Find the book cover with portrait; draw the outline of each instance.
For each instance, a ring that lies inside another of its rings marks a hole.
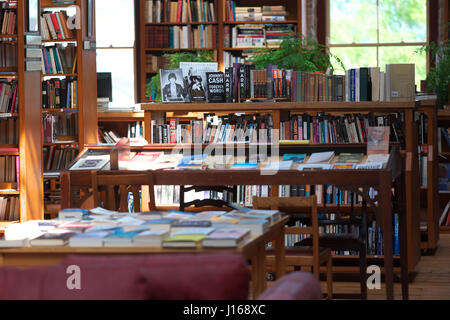
[[[367,155],[376,154],[385,154],[389,153],[389,148],[390,126],[377,126],[375,127],[368,127],[367,142]]]
[[[187,94],[183,76],[182,70],[178,68],[179,69],[160,69],[161,93],[162,102],[185,102],[186,100]]]

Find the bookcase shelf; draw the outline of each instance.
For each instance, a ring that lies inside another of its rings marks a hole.
[[[40,81],[47,80],[50,78],[58,78],[71,77],[76,79],[77,83],[77,90],[76,95],[78,102],[74,108],[42,108],[42,103],[39,109],[41,117],[49,114],[62,115],[77,114],[77,135],[70,141],[58,141],[50,143],[42,143],[42,147],[46,148],[47,156],[49,152],[54,152],[58,150],[74,149],[78,150],[80,146],[89,143],[95,144],[98,142],[97,131],[97,108],[96,63],[96,50],[84,50],[83,45],[84,41],[95,41],[95,28],[93,34],[89,39],[87,36],[88,2],[83,0],[75,0],[67,4],[55,4],[50,0],[40,0],[41,13],[48,11],[67,11],[68,7],[77,6],[77,14],[79,15],[81,28],[73,31],[73,37],[65,39],[50,39],[42,41],[44,47],[49,44],[75,44],[76,48],[76,72],[53,74],[41,74]],[[51,180],[50,187],[50,191],[57,192],[59,186],[59,177],[44,177],[42,171],[40,179],[41,185],[44,186],[44,181]],[[48,213],[48,207],[55,207],[54,203],[48,204],[41,200],[42,205],[41,218]],[[44,169],[46,165],[43,158],[44,153],[42,150],[41,157]],[[92,24],[95,26],[95,13],[92,18]],[[92,4],[95,8],[95,1],[91,1]],[[42,101],[42,91],[40,100]],[[71,69],[65,71],[71,71]]]
[[[162,22],[154,23],[156,22],[148,23],[148,22],[144,24],[147,26],[156,26],[161,25],[174,26],[181,25],[183,26],[188,25],[215,25],[219,23],[215,22],[174,22]]]
[[[152,52],[153,51],[165,51],[170,52],[189,51],[198,51],[196,50],[205,51],[212,51],[217,49],[211,48],[146,48],[143,50]]]
[[[286,20],[282,21],[226,21],[222,24],[228,25],[243,24],[294,24],[298,23],[298,20]]]

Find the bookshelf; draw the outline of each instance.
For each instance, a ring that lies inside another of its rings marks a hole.
[[[144,118],[144,112],[119,112],[109,111],[107,112],[98,112],[98,123],[99,131],[107,131],[111,130],[117,134],[121,137],[127,137],[131,131],[131,127],[135,129],[139,126],[142,131],[142,138],[145,135],[143,122]],[[99,136],[99,141],[101,141],[100,138]]]
[[[233,21],[227,18],[226,10],[228,7],[229,0],[216,0],[208,1],[214,4],[215,17],[216,21],[202,22],[168,22],[150,23],[146,21],[146,0],[136,0],[135,5],[135,76],[136,82],[135,91],[136,102],[146,103],[152,100],[146,96],[146,83],[158,72],[147,67],[147,60],[150,55],[161,55],[166,53],[186,51],[205,50],[213,51],[214,56],[219,65],[219,70],[222,70],[224,66],[224,57],[231,53],[234,56],[241,56],[259,47],[240,47],[224,46],[225,33],[231,32],[231,28],[244,24],[249,25],[256,25],[260,24],[266,26],[270,24],[277,26],[285,24],[289,24],[295,27],[297,35],[301,35],[301,0],[292,0],[285,2],[278,0],[263,0],[255,4],[254,0],[238,0],[234,1],[236,6],[244,7],[284,5],[286,9],[287,14],[284,21]],[[190,27],[195,28],[200,25],[211,26],[215,28],[213,34],[212,47],[207,47],[195,46],[201,49],[183,48],[170,48],[154,47],[146,45],[146,38],[148,28],[157,27],[157,26],[165,28],[174,27]]]
[[[450,147],[446,145],[445,139],[441,132],[440,133],[441,128],[446,128],[450,127],[450,110],[443,109],[445,110],[437,110],[437,134],[439,138],[439,153],[438,157],[439,163],[446,163],[450,162]],[[439,201],[438,208],[438,216],[440,217],[448,201],[450,201],[450,194],[446,191],[438,191],[438,197]],[[439,231],[443,233],[450,233],[450,227],[444,226],[439,226]]]
[[[49,24],[41,23],[40,28],[42,34],[48,34],[43,42],[43,48],[50,48],[56,45],[58,49],[72,47],[73,52],[67,55],[62,59],[72,61],[68,68],[64,68],[58,72],[49,72],[41,73],[41,81],[55,81],[57,85],[53,83],[43,87],[48,97],[45,101],[41,96],[41,116],[44,120],[44,130],[43,134],[50,133],[50,139],[46,139],[43,145],[43,176],[45,188],[44,194],[45,204],[44,214],[56,215],[59,209],[60,186],[59,181],[59,171],[75,157],[84,144],[91,143],[97,143],[98,139],[97,130],[97,101],[96,78],[96,50],[84,50],[84,42],[89,41],[95,41],[95,28],[91,37],[87,37],[87,1],[75,0],[71,3],[65,4],[55,3],[51,0],[40,0],[41,15],[44,19],[47,13],[54,13],[59,14],[58,25],[64,34],[61,39],[52,34]],[[61,135],[53,139],[51,130],[45,131],[45,118],[54,118],[63,130]],[[81,28],[69,31],[65,20],[74,15],[79,15]],[[60,103],[55,102],[55,86],[59,86],[60,96]],[[91,22],[95,25],[94,16]],[[54,166],[56,158],[59,162]],[[52,22],[54,29],[56,23]],[[64,13],[63,17],[58,13]],[[94,0],[92,4],[95,9]]]
[[[27,12],[23,1],[18,1],[17,4],[10,4],[2,3],[2,10],[9,11],[16,16],[15,27],[0,36],[0,45],[11,46],[8,54],[12,54],[12,60],[8,57],[7,64],[0,67],[0,78],[3,87],[8,85],[15,86],[17,91],[10,89],[10,93],[13,92],[11,104],[9,104],[10,109],[0,111],[0,126],[7,131],[1,131],[0,158],[15,158],[15,172],[11,172],[11,166],[4,163],[0,170],[10,171],[13,176],[0,183],[0,196],[8,201],[7,209],[12,212],[1,218],[0,225],[5,225],[12,221],[23,221],[40,218],[40,212],[42,208],[42,188],[41,177],[42,173],[40,151],[42,143],[39,133],[41,125],[39,110],[39,104],[41,91],[40,86],[40,73],[27,71],[25,67],[25,29]],[[10,107],[15,108],[12,112]]]
[[[403,113],[405,121],[403,130],[405,142],[401,152],[405,160],[406,213],[407,229],[408,257],[408,266],[409,272],[414,272],[415,267],[420,258],[420,248],[419,217],[417,213],[419,209],[419,200],[416,196],[419,192],[417,129],[417,124],[414,120],[414,113],[416,109],[416,101],[409,102],[310,102],[298,103],[294,102],[242,103],[207,103],[203,104],[188,103],[180,104],[160,103],[144,104],[140,107],[144,111],[144,117],[146,140],[151,141],[151,120],[164,121],[164,112],[192,112],[215,113],[228,112],[271,113],[273,121],[273,129],[280,129],[280,120],[282,112],[301,113],[307,112],[314,115],[320,112],[328,112],[333,114],[352,113],[359,113],[363,114],[371,112],[382,115],[397,112]],[[335,150],[342,152],[365,152],[366,144],[354,143],[344,144],[280,145],[280,155],[284,152],[298,152],[309,153],[318,151]],[[170,150],[174,146],[157,144],[147,147],[154,150]],[[271,185],[271,196],[278,196],[278,186]],[[235,148],[250,148],[249,144],[233,146]],[[188,145],[184,147],[194,148],[194,145]],[[351,257],[346,257],[345,260],[351,260]],[[203,144],[202,148],[207,147]]]

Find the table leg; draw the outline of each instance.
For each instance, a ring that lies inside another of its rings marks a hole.
[[[257,299],[260,294],[264,291],[266,287],[265,264],[265,260],[266,252],[265,248],[264,243],[261,242],[256,249],[254,254],[251,259],[252,269],[251,275],[252,281],[252,299]]]
[[[274,240],[275,248],[275,258],[276,278],[277,280],[284,276],[286,272],[285,250],[285,243],[284,226],[283,229],[276,237],[275,242]]]
[[[380,189],[379,205],[381,210],[382,222],[381,226],[382,226],[384,245],[384,264],[385,274],[386,296],[387,300],[394,300],[393,275],[393,248],[392,215],[391,182],[390,175],[384,174],[381,180]]]

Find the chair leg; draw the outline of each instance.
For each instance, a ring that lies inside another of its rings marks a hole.
[[[332,266],[332,257],[331,254],[327,260],[326,267],[327,265],[327,276],[326,274],[327,280],[327,299],[333,299],[333,285]]]
[[[361,299],[363,300],[367,300],[367,265],[366,254],[366,250],[364,246],[360,246],[360,277],[361,295]]]

